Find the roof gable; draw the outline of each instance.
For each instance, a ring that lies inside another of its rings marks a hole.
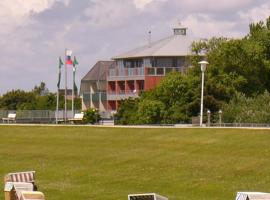
[[[102,80],[106,80],[106,74],[109,68],[117,64],[116,63],[115,61],[98,61],[90,70],[82,79],[82,81],[93,81]]]

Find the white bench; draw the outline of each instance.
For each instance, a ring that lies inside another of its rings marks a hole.
[[[3,123],[7,122],[7,123],[11,122],[9,121],[16,122],[16,113],[9,113],[7,117],[8,118],[2,118]]]
[[[128,196],[128,200],[168,200],[168,198],[155,193],[146,193],[144,194],[129,194]]]
[[[82,122],[84,115],[84,113],[77,113],[74,115],[74,118],[70,119],[67,120],[73,123],[76,122]]]
[[[235,200],[265,200],[270,199],[270,193],[258,192],[237,192],[237,194]]]

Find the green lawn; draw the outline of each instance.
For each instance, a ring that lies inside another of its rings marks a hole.
[[[236,191],[261,191],[270,192],[270,131],[262,130],[220,129],[134,129],[112,128],[74,127],[18,127],[0,126],[0,174],[3,178],[5,173],[16,171],[36,170],[37,183],[41,191],[45,193],[46,200],[126,200],[129,193],[136,193],[155,192],[168,197],[172,200],[184,199],[193,200],[234,200]],[[0,192],[0,200],[3,199],[3,192]]]

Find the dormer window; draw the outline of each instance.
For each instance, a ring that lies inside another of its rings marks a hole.
[[[187,28],[182,26],[181,23],[179,23],[173,28],[174,34],[175,35],[186,35],[186,32]]]
[[[186,35],[186,29],[174,29],[174,35]]]

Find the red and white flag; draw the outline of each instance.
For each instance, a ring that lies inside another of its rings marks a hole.
[[[71,58],[72,52],[71,50],[66,50],[66,64],[68,65],[72,65],[73,63]]]

